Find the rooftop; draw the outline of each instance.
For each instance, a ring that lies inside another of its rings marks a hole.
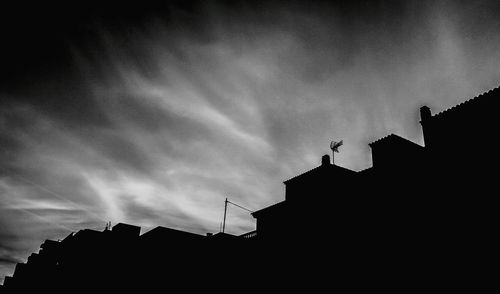
[[[319,166],[303,173],[284,181],[284,184],[288,184],[297,180],[300,178],[307,177],[321,172],[332,173],[338,173],[340,172],[345,174],[348,173],[355,173],[355,171],[333,164],[323,164]]]
[[[444,116],[442,115],[453,113],[459,110],[463,109],[481,101],[491,98],[495,95],[500,95],[500,86],[482,93],[474,97],[445,110],[442,111],[432,116],[434,118]]]

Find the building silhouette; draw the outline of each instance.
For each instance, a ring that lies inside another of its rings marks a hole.
[[[319,166],[284,182],[286,189],[285,200],[252,213],[257,222],[257,230],[238,236],[222,233],[201,235],[160,227],[141,235],[139,227],[127,224],[118,224],[103,231],[83,230],[71,234],[61,241],[46,240],[40,247],[40,252],[31,254],[26,263],[18,263],[12,277],[7,277],[0,292],[17,293],[35,289],[42,292],[66,292],[70,289],[125,291],[162,289],[166,292],[179,286],[185,291],[237,291],[241,290],[304,289],[314,291],[328,287],[339,290],[376,289],[449,289],[452,284],[462,289],[469,287],[476,290],[492,277],[493,256],[497,223],[496,185],[498,156],[492,141],[498,129],[497,114],[500,88],[496,88],[433,116],[428,106],[419,108],[425,148],[393,133],[370,144],[373,166],[361,171],[354,171],[332,164],[328,155],[324,155]]]

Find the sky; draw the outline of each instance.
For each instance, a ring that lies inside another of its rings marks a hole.
[[[142,233],[159,225],[201,234],[220,231],[225,198],[254,211],[285,199],[283,181],[319,165],[323,154],[330,154],[330,140],[343,140],[344,144],[335,158],[335,164],[357,171],[371,167],[369,143],[392,132],[423,145],[418,113],[419,106],[427,105],[436,113],[500,85],[500,2],[490,1],[216,1],[165,1],[160,4],[76,4],[9,7],[1,11],[0,86],[0,283],[46,239],[61,239],[72,232],[87,228],[102,230],[108,220],[113,224],[123,222],[142,226]],[[229,206],[226,233],[241,234],[255,229],[255,221],[245,210]]]

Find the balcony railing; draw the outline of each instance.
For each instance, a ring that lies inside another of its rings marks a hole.
[[[257,230],[253,231],[240,235],[240,237],[245,239],[249,239],[257,237],[257,231],[255,231]]]

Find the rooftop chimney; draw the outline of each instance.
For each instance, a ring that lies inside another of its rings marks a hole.
[[[421,122],[425,121],[431,118],[432,115],[431,112],[430,108],[427,106],[423,106],[420,108],[420,112]]]
[[[432,144],[432,137],[430,133],[433,129],[429,126],[432,115],[430,108],[426,106],[422,106],[420,109],[420,113],[421,119],[420,123],[422,127],[424,142],[425,147],[430,148]]]
[[[323,155],[322,158],[322,165],[329,165],[331,164],[329,155]]]

